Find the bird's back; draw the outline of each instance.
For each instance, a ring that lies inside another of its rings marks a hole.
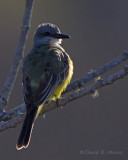
[[[63,72],[63,67],[64,69],[67,64],[68,66],[68,60],[69,56],[65,53],[62,47],[51,47],[47,45],[43,46],[39,46],[36,48],[32,49],[30,53],[24,58],[22,69],[23,73],[23,77],[24,79],[28,77],[30,81],[32,88],[36,90],[39,86],[40,81],[43,80],[44,77],[49,76],[50,73],[56,74],[61,72],[61,69]]]

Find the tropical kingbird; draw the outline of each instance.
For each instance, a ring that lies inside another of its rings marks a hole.
[[[72,61],[69,56],[65,51],[60,45],[62,41],[62,39],[69,38],[71,37],[69,36],[61,33],[59,29],[56,25],[49,23],[43,23],[38,26],[36,31],[34,35],[34,41],[33,48],[28,55],[24,58],[22,67],[23,77],[24,103],[25,101],[26,109],[26,114],[18,141],[16,147],[19,150],[23,148],[27,148],[29,144],[32,130],[35,120],[38,116],[45,102],[48,101],[55,100],[60,98],[61,94],[66,88],[72,77],[73,73],[73,65]]]

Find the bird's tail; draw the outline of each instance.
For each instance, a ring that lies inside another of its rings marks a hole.
[[[26,113],[25,119],[23,123],[22,127],[18,141],[16,145],[16,148],[19,150],[23,148],[27,148],[29,144],[30,140],[33,127],[34,123],[34,121],[37,111],[37,107],[34,108],[36,109],[32,109],[34,110],[30,112],[32,113]]]

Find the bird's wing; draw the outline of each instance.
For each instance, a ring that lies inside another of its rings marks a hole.
[[[53,74],[48,75],[50,76],[45,76],[45,78],[44,78],[40,81],[40,85],[39,86],[36,90],[36,92],[33,96],[31,85],[29,78],[30,77],[25,78],[23,81],[24,95],[24,99],[26,106],[30,107],[33,106],[37,106],[37,107],[41,104],[45,102],[50,95],[59,83],[60,82],[60,78],[59,75]],[[32,111],[32,108],[31,109]]]
[[[62,68],[59,74],[54,74],[52,73],[48,75],[50,76],[45,76],[40,82],[40,84],[36,91],[36,92],[33,97],[32,94],[32,89],[30,83],[30,81],[28,77],[23,80],[24,95],[24,99],[26,106],[27,106],[32,109],[29,110],[33,110],[34,109],[30,107],[33,106],[37,106],[37,108],[40,104],[44,103],[55,89],[65,78],[66,74],[67,76],[68,71],[67,67],[64,68]]]
[[[34,97],[34,101],[35,105],[39,106],[40,104],[44,103],[55,89],[57,87],[61,80],[59,75],[55,74],[51,73],[53,74],[51,74],[47,77],[44,78],[44,79],[40,81],[40,84],[36,92],[36,96]]]

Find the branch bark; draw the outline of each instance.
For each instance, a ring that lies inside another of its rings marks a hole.
[[[21,64],[21,59],[22,61],[25,46],[28,33],[29,28],[30,26],[30,22],[31,16],[33,5],[34,0],[26,0],[25,11],[24,9],[24,14],[23,18],[20,32],[19,41],[18,41],[14,55],[14,58],[8,74],[7,78],[3,87],[1,91],[0,98],[0,110],[4,110],[2,109],[5,108],[7,104],[12,90],[16,79],[20,64]]]

